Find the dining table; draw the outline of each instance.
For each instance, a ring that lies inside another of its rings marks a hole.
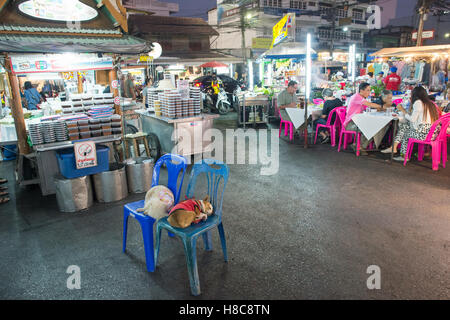
[[[379,147],[383,138],[382,136],[378,136],[376,135],[392,122],[393,126],[393,134],[391,146],[393,149],[394,143],[394,138],[396,135],[398,128],[399,115],[392,111],[380,111],[369,110],[369,111],[357,114],[352,117],[352,120],[364,136],[369,140],[374,138],[374,142],[376,146],[376,149],[367,151],[379,151]],[[390,161],[392,164],[393,157],[393,153],[391,153]]]

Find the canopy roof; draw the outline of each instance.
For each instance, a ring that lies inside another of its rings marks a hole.
[[[306,46],[304,43],[294,42],[287,42],[279,45],[269,50],[261,56],[261,58],[270,59],[306,59]],[[311,49],[311,53],[314,55],[317,52]]]
[[[113,7],[111,0],[79,0],[79,1],[97,11],[99,15],[88,21],[83,21],[76,27],[64,22],[33,18],[18,12],[17,1],[7,0],[0,0],[0,48],[2,52],[25,53],[49,53],[72,52],[99,53],[137,54],[150,51],[150,47],[145,41],[126,34],[127,28],[126,19],[121,10]],[[99,3],[105,4],[99,7]]]
[[[432,56],[442,54],[450,54],[450,44],[446,45],[435,45],[431,46],[409,47],[385,48],[378,51],[370,55],[376,57],[395,57],[418,56]]]

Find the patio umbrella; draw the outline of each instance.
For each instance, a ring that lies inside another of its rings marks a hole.
[[[213,68],[224,67],[228,67],[228,65],[226,65],[226,64],[215,61],[210,61],[212,62],[208,62],[201,65],[198,67],[205,68]]]

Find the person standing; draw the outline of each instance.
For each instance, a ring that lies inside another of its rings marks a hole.
[[[376,84],[376,80],[374,76],[373,72],[368,72],[367,84],[368,83],[370,84],[368,85],[375,86]]]
[[[125,82],[125,87],[124,89],[126,98],[130,98],[135,101],[136,97],[134,85],[133,77],[131,73],[127,73],[127,78]]]
[[[153,84],[153,82],[152,78],[148,78],[148,79],[144,88],[142,92],[143,100],[144,103],[147,109],[149,107],[148,92],[149,88],[151,88]]]
[[[391,73],[384,79],[384,83],[385,85],[387,90],[394,91],[392,92],[398,91],[401,83],[401,77],[396,73],[397,71],[397,67],[393,67],[390,69]]]
[[[37,105],[41,103],[43,99],[39,93],[36,88],[33,87],[30,81],[26,81],[24,84],[24,95],[27,102],[27,109],[30,110],[38,110]]]

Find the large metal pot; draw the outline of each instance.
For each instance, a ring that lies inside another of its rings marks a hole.
[[[90,176],[85,176],[73,179],[65,179],[62,175],[58,175],[54,178],[56,189],[56,195],[58,207],[61,212],[75,212],[87,209],[92,206],[93,202],[93,194]]]
[[[110,167],[109,171],[102,172],[97,174],[93,175],[94,187],[97,201],[104,203],[112,202],[121,200],[128,196],[128,192],[127,181],[125,168],[125,164],[118,164],[112,163]]]
[[[126,162],[126,170],[128,185],[129,192],[134,193],[142,193],[146,192],[150,189],[151,185],[154,164],[154,160],[151,158],[144,158],[140,157],[140,158],[131,159]]]

